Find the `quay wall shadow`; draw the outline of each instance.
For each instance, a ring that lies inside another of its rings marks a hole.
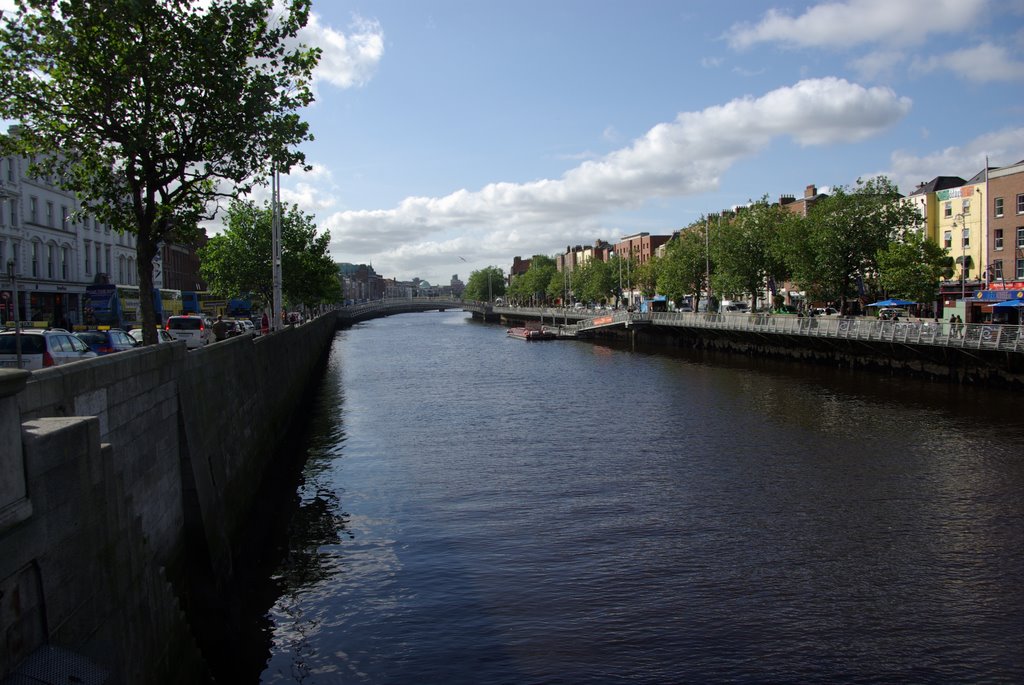
[[[647,326],[621,330],[600,330],[587,337],[754,357],[851,370],[857,372],[909,377],[934,382],[997,388],[1018,392],[1024,390],[1024,354],[994,350],[977,350],[912,344],[776,334],[760,334],[755,332],[723,329],[695,329],[654,326]]]
[[[338,322],[333,312],[305,324],[260,337],[243,336],[189,352],[182,343],[156,345],[40,371],[0,370],[0,682],[17,678],[28,663],[73,666],[81,682],[130,683],[216,683],[217,661],[231,658],[221,651],[230,646],[234,568],[257,493],[291,423],[325,361]]]

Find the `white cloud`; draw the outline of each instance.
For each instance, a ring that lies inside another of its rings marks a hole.
[[[756,98],[746,97],[700,111],[680,113],[674,121],[656,125],[630,145],[596,160],[586,161],[565,172],[560,179],[544,179],[528,183],[492,183],[477,191],[459,190],[444,197],[408,197],[393,209],[342,211],[327,218],[322,225],[331,231],[335,252],[344,260],[346,255],[373,256],[366,260],[389,267],[388,273],[406,273],[423,258],[437,254],[459,236],[486,251],[491,244],[504,261],[511,254],[545,253],[565,244],[591,240],[598,234],[598,217],[608,212],[639,207],[649,200],[707,192],[716,188],[721,175],[739,160],[757,154],[774,139],[788,136],[803,146],[854,142],[871,136],[894,124],[910,110],[910,101],[885,88],[865,88],[838,78],[803,81]]]
[[[927,73],[942,69],[951,71],[967,80],[977,82],[991,82],[1024,80],[1024,62],[1018,60],[1005,48],[988,43],[984,43],[975,47],[963,49],[940,56],[914,61],[913,71]]]
[[[347,35],[321,23],[317,14],[311,13],[307,26],[301,30],[298,37],[303,43],[321,48],[322,52],[321,59],[314,75],[314,79],[325,81],[339,88],[347,88],[365,85],[372,77],[384,53],[384,35],[381,25],[376,21],[355,17],[350,26],[350,33]]]
[[[743,49],[759,43],[778,43],[801,47],[849,48],[856,45],[881,43],[896,45],[919,44],[934,33],[961,33],[974,24],[977,17],[984,16],[986,0],[848,0],[844,2],[830,2],[814,5],[798,16],[791,16],[778,10],[769,10],[759,23],[734,25],[726,37],[732,48]]]
[[[952,146],[923,155],[918,155],[902,150],[892,153],[890,169],[863,175],[867,177],[883,174],[895,181],[903,194],[910,194],[920,183],[929,181],[936,176],[960,176],[966,180],[983,170],[987,156],[990,166],[1003,166],[1018,163],[1024,155],[1024,126],[985,134],[974,139],[962,146]]]
[[[889,76],[897,65],[902,63],[906,57],[902,51],[878,51],[863,56],[852,61],[850,65],[862,80],[874,81]]]

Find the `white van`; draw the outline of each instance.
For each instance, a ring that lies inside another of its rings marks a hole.
[[[203,347],[211,341],[212,332],[202,316],[195,315],[180,315],[168,317],[165,328],[169,334],[177,340],[184,340],[188,349]]]

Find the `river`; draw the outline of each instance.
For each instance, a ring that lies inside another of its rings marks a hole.
[[[768,683],[1024,683],[1024,421],[1016,395],[755,359],[619,347],[587,342],[524,342],[458,312],[397,315],[338,332],[310,415],[305,464],[282,558],[274,574],[275,600],[264,619],[268,651],[260,683]]]

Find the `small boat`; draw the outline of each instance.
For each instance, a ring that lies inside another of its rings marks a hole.
[[[550,340],[557,338],[556,333],[540,328],[514,327],[507,330],[507,336],[529,341]]]

